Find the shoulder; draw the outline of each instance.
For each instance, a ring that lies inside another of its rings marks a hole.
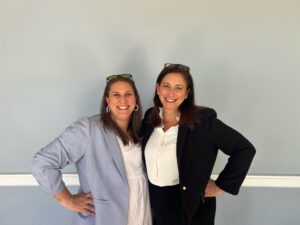
[[[203,106],[197,106],[195,110],[194,111],[195,114],[199,121],[202,122],[209,120],[213,118],[216,118],[217,116],[217,114],[215,110],[211,108]]]
[[[84,116],[78,119],[67,128],[68,129],[79,130],[82,132],[91,133],[93,129],[99,128],[99,120],[100,116],[98,115],[94,115],[92,116]]]
[[[144,114],[143,121],[143,125],[151,123],[153,113],[152,115],[152,113],[154,109],[154,107],[150,107],[152,108],[148,108]]]
[[[148,108],[144,114],[144,118],[149,118],[149,117],[151,114],[154,108],[155,107],[150,107],[152,108]]]
[[[99,114],[94,115],[89,117],[85,117],[88,119],[91,130],[100,130],[100,132],[107,132],[107,129],[105,129],[100,120],[101,115]]]
[[[97,115],[93,115],[88,117],[82,117],[85,118],[87,121],[88,119],[88,121],[91,125],[98,124],[99,124],[100,119],[100,115],[98,113]]]
[[[83,126],[92,126],[96,124],[98,124],[100,117],[100,115],[93,115],[91,116],[84,116],[80,118],[76,121],[75,120],[75,124],[78,123],[76,124],[81,124]]]

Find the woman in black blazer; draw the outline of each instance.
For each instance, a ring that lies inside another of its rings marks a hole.
[[[251,143],[239,133],[218,119],[214,110],[209,108],[196,106],[194,102],[194,87],[189,67],[181,64],[166,64],[157,79],[154,100],[154,107],[147,110],[143,121],[142,136],[142,145],[149,181],[151,204],[156,225],[214,225],[216,205],[216,196],[221,195],[224,191],[234,195],[238,194],[241,185],[246,175],[255,154],[255,149]],[[226,165],[215,181],[210,178],[217,155],[219,149],[227,155],[229,155],[229,159]]]

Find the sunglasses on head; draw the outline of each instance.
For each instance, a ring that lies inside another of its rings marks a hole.
[[[190,69],[188,66],[181,64],[165,63],[164,66],[164,68],[168,68],[173,69],[177,68],[183,71],[184,71],[188,72]]]
[[[133,81],[133,78],[131,74],[120,74],[116,75],[111,75],[107,77],[106,76],[106,81],[107,83],[114,80],[121,78],[128,79]]]

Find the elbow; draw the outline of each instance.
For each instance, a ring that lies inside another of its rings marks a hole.
[[[49,168],[49,165],[46,164],[45,161],[42,156],[38,153],[36,153],[33,157],[31,161],[31,172],[33,176],[34,176],[37,181],[42,178],[45,177],[46,174],[45,173],[47,168]]]
[[[59,169],[56,169],[50,166],[50,164],[45,163],[45,162],[42,157],[40,157],[38,153],[32,158],[31,163],[31,172],[38,184],[43,190],[47,192],[51,195],[54,195],[61,192],[65,186],[63,181],[62,180],[62,175]]]
[[[40,166],[39,160],[38,160],[36,155],[32,158],[31,163],[31,172],[33,176],[37,179],[37,177],[39,177],[40,172],[41,174],[42,169],[41,164]]]
[[[250,145],[249,150],[249,154],[251,158],[255,158],[254,157],[256,153],[256,150],[254,146],[251,144]]]

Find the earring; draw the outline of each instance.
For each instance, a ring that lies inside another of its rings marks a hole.
[[[107,105],[106,109],[106,113],[109,113],[110,111],[110,109]]]
[[[139,110],[139,106],[137,105],[135,105],[134,110],[134,111],[138,111]]]

